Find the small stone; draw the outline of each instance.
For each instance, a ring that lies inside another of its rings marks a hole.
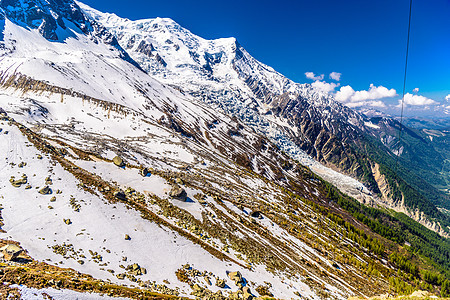
[[[131,240],[131,237],[127,234],[125,234],[125,240]]]
[[[63,219],[64,223],[66,223],[68,225],[72,224],[72,223],[70,219]]]
[[[56,201],[56,197],[54,195],[50,200],[50,202],[55,202]]]
[[[254,211],[249,215],[254,218],[262,219],[262,216],[260,211]]]

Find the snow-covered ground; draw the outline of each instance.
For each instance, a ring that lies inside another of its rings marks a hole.
[[[274,291],[279,298],[295,298],[294,291],[299,291],[305,295],[313,294],[308,286],[300,281],[287,283],[268,272],[262,266],[250,271],[230,262],[220,261],[202,248],[169,229],[141,218],[140,214],[120,203],[110,204],[100,196],[96,196],[82,190],[74,176],[67,172],[58,164],[54,164],[49,157],[37,158],[41,153],[33,147],[16,127],[0,121],[0,126],[3,130],[0,134],[0,159],[5,162],[0,167],[0,200],[3,206],[2,215],[4,219],[6,233],[0,234],[1,239],[20,241],[22,246],[35,259],[64,267],[68,267],[104,280],[109,280],[119,284],[124,283],[106,270],[113,270],[117,273],[124,271],[118,266],[137,263],[148,271],[140,277],[143,281],[148,280],[160,283],[164,280],[169,280],[168,287],[174,288],[181,287],[187,294],[189,290],[188,285],[178,282],[175,271],[187,263],[199,270],[206,270],[228,281],[226,271],[239,270],[247,280],[262,284],[266,281],[272,282]],[[72,258],[64,259],[61,255],[54,252],[51,247],[64,244],[73,246]],[[22,174],[26,174],[31,188],[26,190],[24,185],[18,188],[12,186],[9,182],[10,177],[21,178]],[[145,188],[150,192],[162,194],[160,180],[147,177],[148,183]],[[37,191],[43,187],[47,176],[51,176],[53,182],[50,186],[53,192],[51,195],[42,195]],[[121,175],[124,184],[135,183],[137,171],[129,174],[124,170]],[[100,172],[107,178],[118,171],[111,169],[107,171],[98,164]],[[96,252],[102,256],[102,263],[95,262],[88,251]],[[79,211],[75,211],[70,202],[71,197],[80,205]],[[18,167],[20,162],[26,162],[26,166]],[[65,219],[70,219],[71,225],[64,223]],[[131,240],[125,240],[126,233],[130,236]],[[231,282],[227,282],[230,287],[235,286]],[[212,286],[212,291],[219,288]],[[53,195],[57,199],[52,202]],[[57,194],[57,189],[63,193]]]
[[[128,300],[128,298],[116,297],[111,297],[104,295],[92,293],[82,293],[69,290],[49,288],[40,289],[32,288],[20,285],[13,285],[10,287],[19,289],[21,295],[21,299],[26,300],[46,300],[50,298],[56,300],[112,300]]]

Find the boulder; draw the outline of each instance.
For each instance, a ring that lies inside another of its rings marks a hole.
[[[52,191],[49,186],[45,186],[45,187],[39,190],[39,193],[43,195],[51,194],[52,192]]]
[[[262,216],[260,211],[254,211],[249,215],[254,218],[262,219]]]
[[[24,174],[21,179],[14,180],[16,179],[13,177],[11,177],[9,181],[10,181],[11,185],[13,185],[15,187],[21,187],[22,184],[27,184],[27,176]]]
[[[148,169],[146,168],[142,168],[144,169],[140,169],[139,174],[144,177],[145,177],[150,173]]]
[[[245,291],[242,296],[242,299],[245,300],[251,300],[253,299],[253,295],[249,293],[245,293]]]
[[[146,269],[141,267],[139,264],[135,263],[134,264],[127,266],[126,269],[127,270],[129,275],[138,276],[139,276],[143,275],[147,273]]]
[[[115,198],[119,199],[120,200],[126,200],[126,195],[123,191],[119,191],[114,194]]]
[[[176,184],[177,185],[173,185],[171,190],[169,194],[171,196],[169,197],[180,199],[178,200],[186,201],[187,195],[185,190],[178,185]]]
[[[131,237],[127,234],[125,234],[125,240],[131,240]]]
[[[51,176],[49,176],[45,178],[45,184],[48,185],[52,185],[53,182],[52,181]]]
[[[215,285],[220,288],[225,288],[226,286],[225,280],[221,279],[217,279],[216,282],[216,284]]]
[[[242,283],[243,281],[241,273],[238,271],[234,272],[229,272],[228,275],[231,280],[235,282],[235,284]]]
[[[121,167],[125,166],[125,164],[122,158],[118,156],[117,156],[113,158],[113,162],[116,166]]]
[[[18,246],[14,244],[8,244],[0,248],[1,253],[3,254],[3,258],[6,260],[11,261],[17,258],[17,257],[21,252],[22,254],[23,249]]]

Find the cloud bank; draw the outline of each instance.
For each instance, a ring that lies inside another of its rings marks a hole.
[[[439,104],[439,103],[429,98],[419,95],[415,95],[408,93],[406,93],[404,99],[404,104],[414,106],[420,106],[435,105]],[[401,98],[399,101],[399,104],[401,104]]]
[[[332,72],[328,75],[330,79],[337,82],[326,82],[324,74],[317,75],[313,72],[306,72],[304,76],[314,81],[311,86],[316,89],[334,96],[336,100],[351,108],[362,107],[387,108],[399,108],[402,104],[402,99],[399,99],[397,105],[397,99],[388,100],[391,98],[398,97],[397,91],[393,88],[389,89],[381,85],[377,86],[371,83],[368,90],[359,90],[355,91],[350,85],[341,86],[339,82],[342,74],[337,72]],[[418,94],[420,88],[414,88],[412,92],[405,94],[403,104],[421,110],[429,110],[432,105],[437,109],[440,103],[434,100]],[[450,104],[450,94],[445,97],[445,100]],[[449,109],[450,105],[442,105],[445,110]],[[341,88],[336,91],[339,86]]]
[[[349,85],[341,87],[340,90],[336,93],[335,98],[336,100],[345,104],[350,107],[366,106],[379,107],[386,107],[386,105],[378,99],[397,97],[397,93],[395,89],[389,89],[383,86],[376,86],[371,84],[368,90],[364,90],[356,91]]]

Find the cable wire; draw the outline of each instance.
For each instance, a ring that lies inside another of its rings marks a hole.
[[[409,51],[410,37],[411,26],[412,6],[412,0],[410,0],[409,11],[408,29],[407,40],[406,50],[405,61],[404,77],[403,84],[403,90],[401,104],[401,108],[400,125],[398,139],[398,147],[396,159],[396,168],[398,168],[398,162],[400,154],[401,145],[401,141],[403,124],[404,104],[404,100],[406,89],[407,70],[408,64]]]

